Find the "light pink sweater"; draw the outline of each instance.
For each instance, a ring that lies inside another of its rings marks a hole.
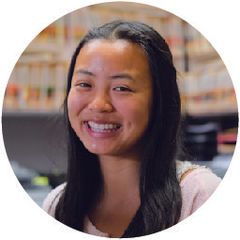
[[[184,219],[190,215],[200,207],[211,195],[217,187],[221,180],[221,179],[214,174],[207,168],[193,165],[188,162],[181,162],[177,161],[177,175],[180,182],[181,191],[182,195],[182,207],[181,212],[180,221]],[[43,203],[43,209],[50,215],[54,217],[55,213],[55,208],[57,204],[65,185],[65,183],[60,185],[50,192],[46,198]],[[95,227],[91,222],[87,216],[84,222],[84,232],[94,235],[100,236],[109,237],[109,234],[102,232]],[[191,171],[180,181],[181,178],[184,173],[190,169],[194,169]]]

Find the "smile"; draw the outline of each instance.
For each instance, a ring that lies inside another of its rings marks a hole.
[[[87,124],[89,129],[91,129],[91,131],[99,133],[104,133],[116,131],[122,126],[120,124],[110,123],[98,123],[91,121],[87,121],[86,124]]]

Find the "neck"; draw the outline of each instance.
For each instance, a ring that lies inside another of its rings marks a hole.
[[[139,172],[140,168],[140,163],[138,159],[130,158],[117,157],[107,156],[101,156],[99,159],[104,182],[103,189],[103,195],[105,199],[120,200],[128,197],[132,198],[132,196],[137,194],[139,197],[139,181],[140,176]]]
[[[99,156],[100,165],[103,177],[103,191],[101,196],[96,206],[92,210],[89,214],[91,220],[96,227],[104,232],[107,232],[111,234],[111,236],[122,236],[125,230],[130,223],[140,205],[139,184],[139,176],[140,162],[138,159],[134,158],[112,157],[108,156]]]

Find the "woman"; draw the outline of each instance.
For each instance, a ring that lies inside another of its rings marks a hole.
[[[69,139],[68,146],[68,170],[66,183],[61,185],[51,192],[44,202],[43,208],[58,220],[71,227],[94,235],[114,237],[134,237],[150,234],[172,226],[192,213],[210,196],[221,180],[213,174],[208,169],[192,165],[187,162],[176,161],[179,150],[178,136],[180,121],[181,110],[179,93],[176,81],[176,72],[169,47],[161,36],[153,28],[138,22],[114,21],[92,30],[82,39],[72,58],[68,76],[67,94],[64,106]]]

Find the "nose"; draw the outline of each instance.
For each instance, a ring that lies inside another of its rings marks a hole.
[[[113,105],[112,105],[110,97],[105,93],[100,93],[102,94],[97,94],[93,97],[91,102],[89,103],[88,107],[90,111],[95,112],[112,112],[113,110]]]

